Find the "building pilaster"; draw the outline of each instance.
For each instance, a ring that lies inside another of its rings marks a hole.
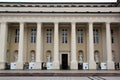
[[[89,29],[89,69],[96,69],[96,64],[94,58],[94,49],[93,36],[93,23],[91,22],[89,22],[89,27],[88,25]]]
[[[108,21],[106,24],[106,45],[107,59],[107,69],[114,69],[114,62],[112,60],[112,51],[111,47],[112,49],[111,42],[111,36],[110,23]]]
[[[22,21],[20,24],[20,28],[19,39],[18,52],[18,60],[16,64],[16,68],[19,69],[23,69],[23,62],[24,48],[24,23]]]
[[[72,23],[71,28],[71,67],[70,65],[71,69],[78,69],[78,63],[76,57],[76,27],[75,23]]]
[[[60,69],[59,56],[59,38],[58,35],[59,37],[58,31],[59,33],[59,28],[58,23],[54,23],[54,58],[53,65],[53,69]]]
[[[0,53],[0,69],[5,69],[6,56],[7,48],[7,36],[8,28],[6,22],[2,22],[0,26],[1,26],[0,33],[1,40],[0,41],[0,50],[1,48]]]
[[[41,69],[41,66],[42,62],[41,61],[42,51],[41,46],[42,48],[41,42],[42,38],[41,33],[42,24],[38,22],[37,25],[37,33],[36,46],[36,64],[35,69]]]

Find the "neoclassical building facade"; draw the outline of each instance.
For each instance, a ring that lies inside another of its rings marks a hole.
[[[89,70],[96,69],[115,69],[116,67],[120,69],[120,13],[120,3],[118,0],[117,2],[103,3],[67,3],[40,3],[32,2],[34,3],[28,2],[25,3],[21,2],[0,2],[0,58],[0,69],[6,69],[6,66],[9,64],[10,67],[15,66],[14,68],[17,69],[24,69],[26,64],[28,64],[27,67],[31,66],[31,67],[27,69],[66,69],[77,69],[91,69]]]

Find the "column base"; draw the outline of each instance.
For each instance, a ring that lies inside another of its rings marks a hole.
[[[71,61],[71,65],[70,68],[76,70],[78,69],[78,62],[76,61]]]
[[[88,66],[89,64],[89,69],[94,70],[96,70],[96,62],[94,61],[89,61],[89,62]]]
[[[33,69],[41,69],[41,65],[42,67],[41,62],[35,62],[35,68]]]
[[[51,69],[60,69],[60,66],[59,61],[54,61],[53,64],[53,68]]]
[[[0,62],[0,70],[6,69],[5,68],[5,62]]]
[[[107,68],[108,70],[112,69],[110,70],[115,69],[114,64],[114,62],[112,61],[107,61]]]
[[[16,69],[23,69],[23,62],[16,62]]]

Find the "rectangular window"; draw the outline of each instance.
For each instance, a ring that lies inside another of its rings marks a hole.
[[[46,42],[48,43],[52,43],[52,29],[46,29]]]
[[[111,33],[111,42],[114,43],[114,32],[112,28]]]
[[[77,32],[78,39],[78,43],[81,43],[79,44],[83,43],[83,29],[78,29]]]
[[[95,44],[98,44],[99,42],[99,36],[98,29],[93,29],[94,41]]]
[[[19,29],[15,29],[15,43],[19,43]]]
[[[62,43],[67,43],[68,42],[67,38],[68,32],[67,34],[67,29],[62,29]]]
[[[36,43],[36,30],[37,29],[33,28],[31,30],[31,43]]]

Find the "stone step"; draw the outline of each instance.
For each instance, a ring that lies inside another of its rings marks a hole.
[[[80,76],[78,77],[83,76],[120,76],[120,73],[0,73],[0,76],[77,76],[75,77]]]
[[[110,70],[106,71],[108,70],[104,71],[88,71],[90,70],[86,71],[82,71],[76,70],[78,71],[64,70],[53,71],[51,70],[30,70],[26,71],[22,70],[24,71],[20,70],[7,70],[9,71],[4,70],[2,71],[0,71],[0,76],[77,76],[75,77],[80,76],[120,76],[120,71],[119,70],[117,71],[108,71]]]

